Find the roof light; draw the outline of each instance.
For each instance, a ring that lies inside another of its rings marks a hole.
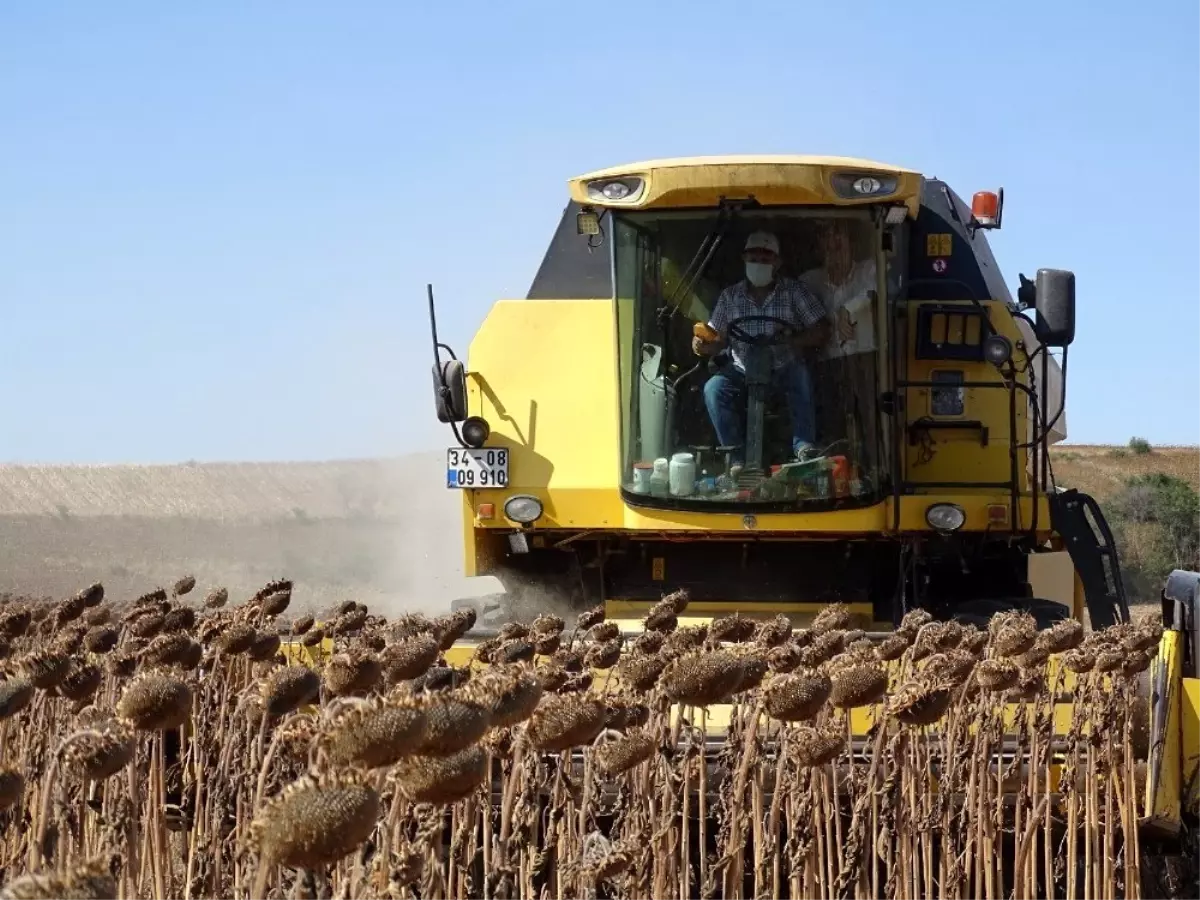
[[[892,206],[887,209],[885,220],[887,225],[895,226],[903,223],[907,215],[907,207],[902,206]]]
[[[896,192],[898,182],[896,177],[881,173],[875,174],[853,173],[839,173],[831,176],[831,183],[838,196],[844,199],[858,200],[872,198],[880,198]]]
[[[600,234],[599,216],[592,210],[585,210],[577,213],[577,230],[578,234],[592,236]]]
[[[972,216],[972,223],[974,227],[988,229],[1001,227],[1003,200],[1003,188],[997,192],[985,191],[976,192],[973,197],[971,206]]]
[[[587,185],[588,199],[598,203],[625,203],[637,200],[643,191],[644,183],[640,177],[621,177],[623,178],[604,179],[591,182]]]

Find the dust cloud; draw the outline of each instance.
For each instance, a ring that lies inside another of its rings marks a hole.
[[[401,464],[389,470],[389,477],[378,486],[387,498],[387,506],[396,510],[395,519],[369,580],[380,592],[381,614],[392,615],[407,612],[439,613],[447,611],[454,600],[490,598],[503,593],[502,585],[493,577],[464,577],[463,496],[459,491],[448,489],[445,483],[445,456],[443,452],[407,456]]]
[[[497,579],[463,576],[462,495],[445,487],[444,452],[428,452],[393,459],[307,463],[218,464],[148,467],[3,467],[0,471],[0,593],[60,597],[99,580],[110,596],[131,598],[190,573],[197,578],[196,595],[214,586],[226,586],[233,600],[245,599],[269,580],[286,576],[296,583],[290,613],[321,612],[348,598],[365,603],[374,612],[390,616],[412,610],[434,615],[448,610],[453,600],[501,594]]]

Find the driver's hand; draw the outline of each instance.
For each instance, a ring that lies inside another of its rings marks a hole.
[[[856,323],[852,321],[848,312],[845,308],[839,310],[837,318],[837,330],[839,338],[843,341],[847,341],[853,339],[855,335],[855,327]]]
[[[715,342],[705,342],[699,336],[694,336],[691,344],[693,353],[698,356],[711,356],[716,348]]]

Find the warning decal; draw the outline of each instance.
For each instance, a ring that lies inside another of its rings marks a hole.
[[[937,234],[932,233],[927,235],[927,256],[934,257],[949,257],[952,253],[952,242],[953,235],[949,233]]]

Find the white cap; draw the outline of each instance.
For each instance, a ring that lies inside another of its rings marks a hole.
[[[779,255],[779,245],[778,240],[774,234],[764,231],[758,231],[751,234],[748,238],[744,249],[748,251],[754,249],[763,249],[771,251],[777,256]]]

